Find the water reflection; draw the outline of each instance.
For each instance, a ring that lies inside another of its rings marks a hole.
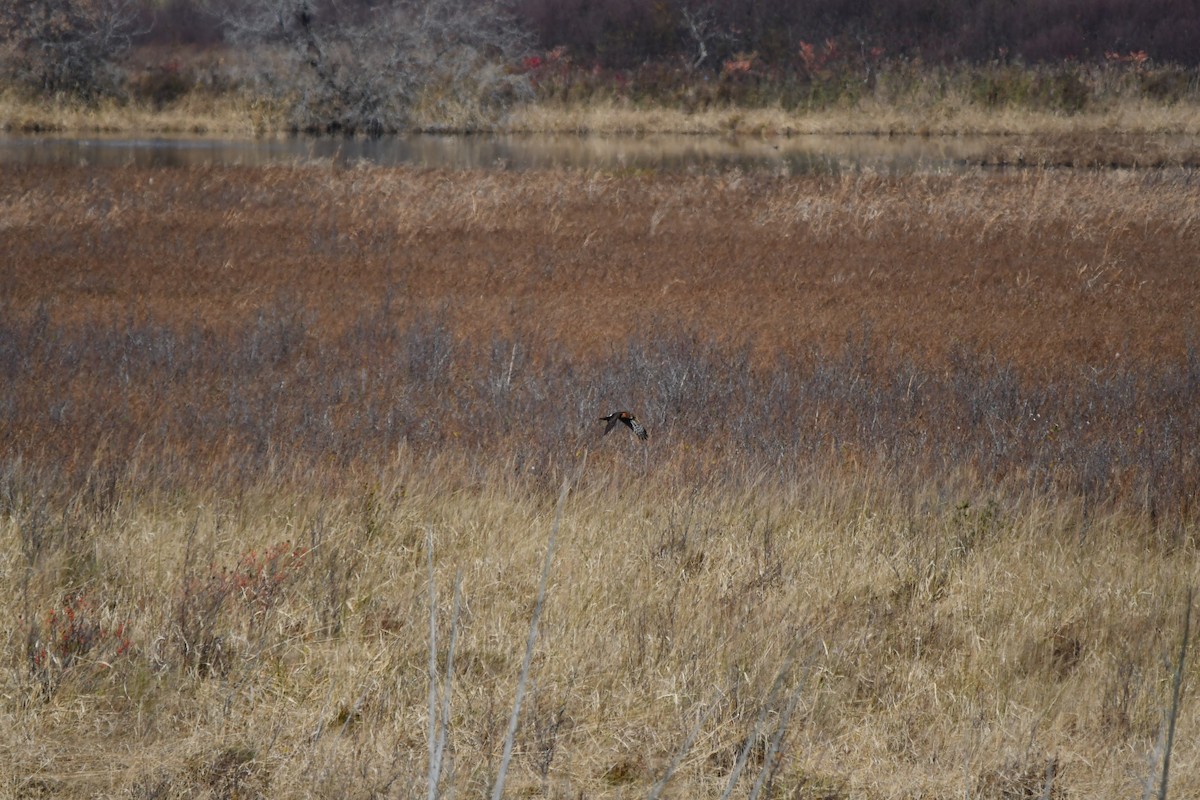
[[[955,169],[976,163],[1001,140],[995,137],[926,137],[808,136],[780,138],[667,135],[595,136],[556,135],[460,136],[415,135],[365,139],[328,139],[290,138],[249,140],[167,137],[141,138],[115,137],[72,138],[45,136],[0,136],[0,164],[74,164],[108,166],[176,167],[206,165],[258,165],[304,161],[326,161],[346,165],[362,162],[384,165],[528,170],[564,168],[681,171],[737,168],[796,173],[829,172],[864,169],[894,172],[934,169]]]

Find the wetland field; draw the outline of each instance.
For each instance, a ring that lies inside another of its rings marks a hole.
[[[1193,169],[999,169],[787,175],[751,170],[464,170],[342,165],[324,161],[267,166],[0,166],[0,798],[483,797],[502,779],[507,797],[1122,798],[1155,794],[1169,753],[1169,797],[1200,795],[1200,682],[1189,610],[1199,575],[1196,496],[1200,483],[1200,184]],[[632,410],[651,432],[647,443],[597,421],[613,410]]]

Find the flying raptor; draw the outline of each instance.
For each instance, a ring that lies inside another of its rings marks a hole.
[[[605,416],[600,417],[600,421],[606,421],[607,425],[602,435],[607,435],[618,423],[622,423],[631,429],[631,430],[640,440],[648,440],[648,433],[646,429],[637,419],[633,414],[627,411],[618,411]]]

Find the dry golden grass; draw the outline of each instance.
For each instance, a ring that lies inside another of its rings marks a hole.
[[[266,100],[232,94],[220,96],[192,94],[162,109],[146,103],[105,101],[90,106],[79,103],[31,100],[12,91],[0,91],[0,131],[22,132],[165,134],[227,135],[249,137],[280,129],[282,113]]]
[[[577,105],[562,105],[551,102],[519,104],[496,125],[479,119],[472,109],[416,108],[413,126],[430,130],[489,129],[504,133],[572,133],[615,134],[678,133],[704,135],[792,136],[857,134],[876,135],[1035,135],[1051,137],[1118,134],[1152,136],[1200,134],[1200,113],[1190,104],[1125,103],[1102,111],[1068,114],[1028,109],[991,109],[954,101],[908,108],[867,101],[851,107],[812,111],[789,111],[776,107],[732,107],[690,111],[666,107],[645,107],[608,100],[595,100]],[[234,95],[217,97],[189,95],[161,109],[145,103],[104,102],[94,107],[31,101],[10,92],[0,92],[0,130],[75,133],[193,134],[251,136],[287,131],[289,123],[284,108],[266,99]]]
[[[1200,114],[1191,104],[1119,103],[1110,108],[1070,114],[1026,108],[992,108],[975,105],[965,99],[949,97],[932,103],[894,104],[867,99],[847,106],[818,110],[788,111],[779,107],[752,108],[728,107],[689,111],[676,108],[645,106],[610,100],[596,100],[574,104],[538,103],[519,106],[503,121],[502,129],[515,132],[584,132],[598,134],[673,132],[706,135],[738,134],[780,136],[846,134],[889,135],[995,135],[1069,137],[1082,134],[1189,135],[1200,134]]]
[[[963,87],[927,96],[939,80],[931,74],[913,96],[900,99],[868,96],[815,108],[786,109],[776,103],[742,105],[734,101],[692,110],[670,102],[636,101],[599,95],[568,103],[548,98],[518,104],[498,119],[486,110],[438,96],[423,99],[412,110],[411,127],[416,130],[515,133],[567,133],[620,134],[677,133],[703,135],[788,136],[857,134],[900,136],[993,135],[1046,137],[1054,141],[1082,136],[1200,136],[1200,112],[1193,98],[1158,101],[1140,97],[1100,97],[1086,109],[1068,112],[1017,103],[999,107],[982,104],[963,94]],[[30,98],[14,90],[0,88],[0,131],[81,133],[190,134],[248,136],[287,133],[294,124],[284,101],[242,89],[215,94],[197,89],[160,106],[146,100],[107,100],[94,104]]]
[[[481,796],[495,780],[560,482],[578,474],[564,510],[509,785],[509,796],[646,796],[693,730],[698,734],[668,786],[668,796],[719,796],[749,736],[750,763],[735,796],[746,796],[793,698],[771,797],[1039,797],[1052,771],[1051,797],[1130,797],[1153,771],[1188,589],[1195,585],[1196,387],[1198,189],[1189,171],[1043,171],[821,176],[457,172],[298,166],[257,169],[0,168],[0,606],[6,634],[0,653],[0,794],[16,797],[362,797],[424,794],[429,679],[429,547],[435,564],[440,668],[445,668],[455,574],[462,578],[445,789]],[[1170,796],[1200,791],[1193,660],[1187,663]],[[652,429],[649,443],[599,433],[598,414],[627,403]]]
[[[595,452],[563,520],[510,787],[521,793],[595,797],[645,794],[710,704],[718,704],[671,783],[684,796],[717,795],[761,707],[768,702],[771,682],[795,658],[785,686],[800,700],[775,781],[780,796],[946,797],[1038,795],[1048,763],[1056,769],[1055,791],[1065,796],[1118,797],[1137,792],[1162,722],[1170,670],[1162,662],[1179,630],[1184,587],[1196,582],[1194,555],[1146,549],[1137,522],[1112,515],[1086,524],[1071,506],[1032,502],[958,510],[953,502],[979,489],[896,493],[873,478],[810,479],[789,486],[731,489],[608,473],[610,456]],[[6,558],[5,791],[9,796],[366,796],[377,793],[417,794],[423,777],[428,638],[425,546],[433,538],[444,649],[454,573],[462,574],[464,605],[455,660],[449,787],[481,795],[494,777],[552,512],[551,495],[529,491],[496,469],[473,488],[449,489],[470,466],[443,462],[440,470],[402,456],[359,496],[300,496],[260,486],[239,497],[125,498],[105,520],[76,518],[79,552],[57,551],[30,564],[20,543],[29,518],[10,514],[3,528]],[[244,553],[287,540],[314,548],[272,606],[234,594],[212,622],[222,648],[214,666],[198,668],[183,647],[177,618],[187,571],[233,568]],[[133,649],[119,657],[97,646],[105,667],[81,659],[45,695],[25,656],[27,627],[68,590],[87,593],[104,625],[125,621]],[[1180,723],[1173,797],[1196,792],[1196,720],[1190,691]]]

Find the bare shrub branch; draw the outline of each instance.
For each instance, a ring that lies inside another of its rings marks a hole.
[[[70,95],[89,100],[116,92],[120,84],[119,61],[129,49],[134,36],[146,31],[139,18],[140,4],[135,0],[11,0],[0,5],[0,69],[17,84],[42,95]]]
[[[505,69],[525,47],[523,37],[505,8],[496,2],[473,2],[390,0],[369,7],[346,0],[271,0],[219,9],[232,41],[256,45],[261,80],[270,94],[287,104],[292,128],[311,132],[380,134],[414,126],[470,129],[497,118],[516,99],[529,95],[528,80]]]

